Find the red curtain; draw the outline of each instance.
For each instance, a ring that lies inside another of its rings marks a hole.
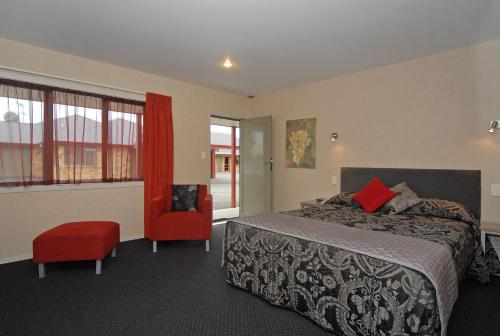
[[[144,234],[146,238],[150,237],[149,205],[152,199],[166,194],[167,186],[173,184],[173,133],[172,110],[172,97],[147,92],[146,97],[146,106],[144,116],[144,154],[143,152],[144,163]]]

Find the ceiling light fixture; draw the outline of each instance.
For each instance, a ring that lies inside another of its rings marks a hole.
[[[233,68],[233,64],[229,58],[226,58],[223,64],[223,67],[227,69],[231,68],[232,66]]]

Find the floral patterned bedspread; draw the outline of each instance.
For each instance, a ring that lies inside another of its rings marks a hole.
[[[462,279],[466,273],[474,255],[475,241],[480,242],[476,239],[474,226],[475,224],[457,220],[453,218],[446,218],[431,216],[414,215],[413,213],[401,215],[387,215],[380,213],[367,213],[358,208],[348,207],[337,205],[324,205],[317,207],[310,207],[305,209],[293,210],[286,213],[291,215],[326,221],[339,223],[360,229],[390,233],[398,235],[422,239],[448,246],[451,250],[457,273],[458,279]]]
[[[424,274],[409,267],[333,246],[261,229],[233,221],[226,223],[224,262],[227,283],[247,290],[267,300],[273,304],[292,309],[310,318],[324,328],[339,335],[439,335],[447,329],[441,325],[440,314],[434,286]],[[459,281],[466,274],[471,261],[476,259],[476,225],[459,216],[443,218],[412,213],[401,215],[368,214],[357,208],[338,205],[325,205],[316,207],[285,212],[289,215],[336,223],[365,230],[378,231],[430,241],[449,247]],[[471,274],[483,274],[480,269]],[[483,265],[479,261],[472,265]]]

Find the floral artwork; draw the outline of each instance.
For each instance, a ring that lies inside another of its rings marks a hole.
[[[315,168],[316,144],[316,118],[307,118],[309,119],[289,120],[286,123],[286,167],[291,168]]]

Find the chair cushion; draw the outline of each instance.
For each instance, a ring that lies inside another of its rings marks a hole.
[[[205,240],[210,239],[211,231],[211,222],[208,223],[201,212],[171,212],[163,214],[159,217],[156,224],[152,229],[151,233],[155,240]]]
[[[177,212],[180,211],[191,211],[195,212],[198,211],[198,201],[199,185],[172,185],[172,204],[171,211]]]
[[[189,225],[191,223],[196,223],[203,222],[204,218],[201,212],[187,211],[177,211],[173,212],[168,212],[163,214],[158,218],[159,222],[163,223],[172,224],[181,224],[181,223]]]

